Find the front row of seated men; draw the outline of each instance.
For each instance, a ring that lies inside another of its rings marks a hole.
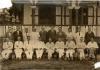
[[[67,40],[65,44],[60,38],[59,38],[57,42],[55,43],[52,42],[52,39],[49,39],[49,43],[48,41],[46,44],[40,40],[34,43],[30,38],[30,36],[28,36],[27,39],[28,40],[23,43],[24,42],[22,42],[20,37],[18,37],[18,42],[17,40],[14,44],[7,38],[6,37],[6,42],[3,43],[3,49],[1,53],[1,54],[4,60],[5,59],[10,59],[8,58],[15,59],[33,59],[35,57],[36,59],[40,59],[44,56],[42,55],[46,55],[44,57],[50,60],[51,58],[56,59],[64,58],[65,59],[69,60],[73,60],[76,53],[77,53],[78,56],[77,57],[81,60],[85,59],[88,54],[89,59],[90,58],[95,58],[95,51],[98,47],[97,43],[95,42],[93,37],[92,37],[90,42],[86,45],[84,41],[84,38],[82,37],[80,38],[80,42],[76,44],[75,43],[69,36]],[[89,52],[87,53],[84,52],[85,49]]]

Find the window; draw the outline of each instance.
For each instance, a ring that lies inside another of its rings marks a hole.
[[[71,23],[70,21],[71,25],[87,25],[88,23],[88,8],[82,8],[78,9],[72,9],[70,15]]]
[[[55,25],[56,21],[56,15],[55,17],[56,13],[56,7],[54,6],[42,5],[43,6],[39,6],[39,12],[38,10],[39,16],[38,15],[39,19],[39,25]]]

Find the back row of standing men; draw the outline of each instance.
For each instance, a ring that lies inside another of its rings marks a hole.
[[[81,27],[78,27],[78,31],[75,33],[72,32],[72,28],[69,27],[68,30],[68,32],[64,32],[60,26],[58,29],[58,33],[54,28],[56,27],[52,26],[51,25],[51,29],[48,31],[46,31],[44,27],[42,27],[40,32],[37,32],[36,28],[34,27],[33,26],[32,31],[30,34],[27,29],[24,34],[22,31],[21,32],[19,27],[16,28],[18,29],[14,32],[13,33],[9,31],[6,33],[6,37],[9,38],[15,42],[16,40],[17,42],[17,37],[21,36],[19,37],[21,37],[21,41],[23,41],[27,40],[27,36],[30,36],[31,38],[31,40],[36,41],[40,38],[42,42],[43,41],[44,43],[48,42],[49,38],[51,38],[54,43],[59,40],[58,39],[58,38],[62,38],[60,39],[65,42],[69,36],[70,37],[75,41],[75,43],[79,42],[81,36],[82,37],[83,37],[86,44],[89,42],[91,37],[95,37],[95,36],[90,27],[89,27],[87,32],[85,33],[84,34],[81,30]]]

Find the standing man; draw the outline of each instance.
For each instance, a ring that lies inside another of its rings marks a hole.
[[[88,30],[88,32],[86,32],[85,37],[85,42],[87,45],[89,41],[91,41],[92,36],[94,39],[95,36],[91,29],[91,27],[89,27]]]
[[[61,27],[59,27],[58,30],[56,37],[57,35],[57,41],[60,37],[62,41],[65,41],[66,37],[65,33],[63,32]]]
[[[22,42],[23,40],[23,35],[21,31],[20,32],[20,27],[19,26],[15,28],[18,29],[13,33],[13,37],[14,41],[17,41],[17,38],[20,37]]]
[[[47,32],[44,27],[42,27],[40,32],[39,33],[41,40],[42,41],[45,43],[47,42]]]
[[[40,34],[39,36],[39,32],[37,32],[35,27],[32,27],[32,31],[30,35],[30,36],[34,43],[35,43],[39,40]]]
[[[8,31],[6,33],[6,37],[10,39],[11,40],[13,40],[13,36],[12,38],[13,34],[12,29],[11,27],[8,27]]]
[[[76,43],[79,43],[80,42],[80,38],[83,37],[84,40],[84,34],[81,30],[81,27],[78,27],[78,31],[76,32],[75,39]]]
[[[71,39],[74,39],[74,35],[72,31],[72,28],[70,27],[69,26],[68,31],[66,34],[68,39],[69,36]]]
[[[56,41],[56,29],[55,31],[54,26],[52,26],[50,30],[49,30],[47,35],[49,40],[50,37],[55,44]]]

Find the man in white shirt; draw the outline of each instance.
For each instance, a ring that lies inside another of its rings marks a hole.
[[[21,59],[22,50],[24,47],[24,45],[22,41],[21,42],[21,38],[20,35],[17,39],[19,40],[17,41],[16,41],[14,45],[14,49],[16,56],[17,59]]]
[[[33,51],[33,47],[34,43],[33,42],[30,38],[30,36],[27,36],[27,41],[24,42],[24,47],[27,58],[28,59],[32,59]]]
[[[77,43],[77,48],[79,55],[80,60],[86,59],[85,58],[84,50],[86,47],[86,43],[85,45],[84,38],[82,37],[80,37],[80,42]]]
[[[54,41],[53,43],[51,38],[49,38],[49,42],[46,43],[46,45],[48,53],[48,59],[50,60],[54,51]]]
[[[34,43],[35,43],[39,40],[40,34],[39,36],[39,32],[37,32],[35,27],[32,27],[32,31],[30,35],[30,36]]]
[[[80,42],[80,37],[83,37],[83,40],[85,35],[81,30],[81,27],[78,27],[78,31],[75,35],[75,39],[76,43]]]
[[[72,28],[68,28],[68,32],[66,33],[67,37],[71,37],[69,38],[74,39],[74,34],[73,36]]]
[[[97,43],[98,42],[94,41],[94,37],[91,37],[91,41],[89,43],[88,41],[87,48],[89,48],[90,53],[89,51],[89,57],[91,58],[95,58],[95,52],[97,48],[99,48]]]
[[[8,39],[10,38],[6,38],[6,42],[3,43],[3,49],[2,53],[1,53],[3,58],[6,59],[8,59],[10,54],[11,53],[13,48],[13,43]]]
[[[69,40],[66,42],[66,46],[67,50],[66,52],[66,56],[68,60],[73,60],[73,54],[75,53],[75,49],[76,47],[75,43],[72,39],[71,37],[66,38]]]
[[[64,52],[64,43],[61,38],[58,38],[58,40],[55,44],[55,48],[56,48],[59,54],[59,58],[61,58],[63,56]]]

